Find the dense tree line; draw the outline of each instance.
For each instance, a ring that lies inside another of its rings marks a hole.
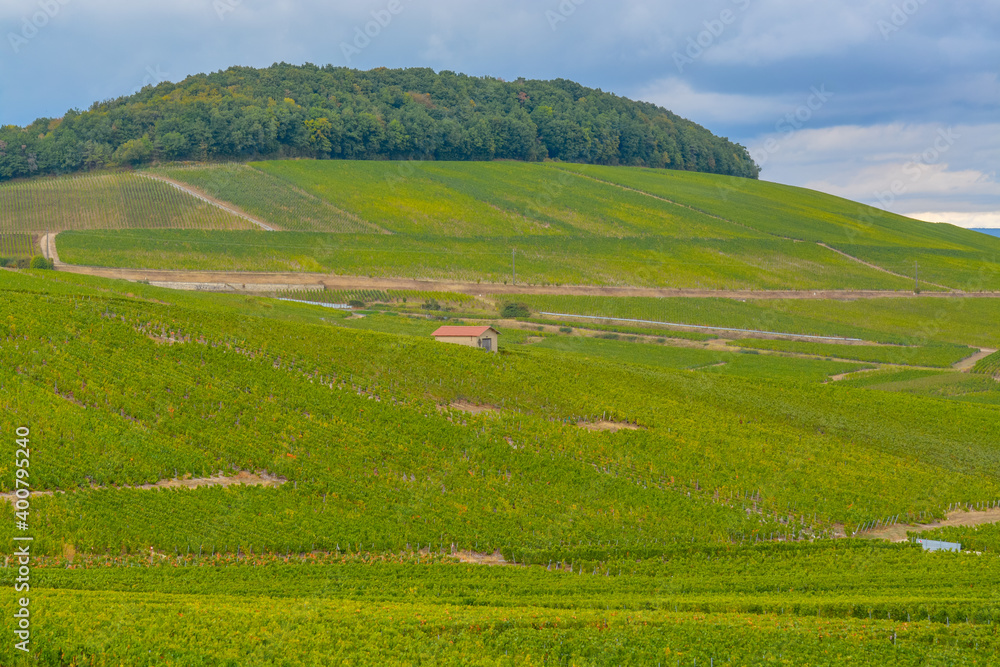
[[[0,180],[46,173],[65,173],[117,165],[138,165],[160,160],[218,160],[301,157],[357,159],[516,160],[536,161],[548,158],[564,161],[691,170],[756,178],[759,171],[745,148],[653,104],[636,102],[565,80],[508,82],[423,69],[377,69],[366,72],[329,66],[276,64],[266,69],[240,67],[146,87],[137,94],[95,104],[86,112],[71,110],[61,119],[40,118],[26,127],[0,127]]]

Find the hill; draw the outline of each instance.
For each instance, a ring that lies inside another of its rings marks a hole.
[[[775,314],[780,324],[866,338],[866,346],[764,346],[745,351],[708,336],[671,339],[667,330],[613,334],[578,324],[497,323],[497,301],[447,294],[334,294],[335,299],[364,299],[367,307],[350,312],[259,297],[178,292],[145,285],[46,271],[1,271],[0,429],[21,432],[31,465],[0,463],[0,538],[31,535],[31,628],[39,649],[30,661],[17,658],[11,641],[0,646],[0,662],[12,665],[102,661],[126,664],[233,664],[233,637],[243,665],[410,661],[439,664],[653,664],[664,657],[703,664],[790,662],[797,664],[987,663],[998,658],[996,596],[988,584],[1000,576],[995,534],[967,527],[969,519],[991,517],[1000,496],[996,381],[945,368],[971,350],[929,345],[911,351],[910,363],[937,363],[938,370],[897,366],[907,358],[898,343],[940,309],[940,299],[911,299],[899,313],[885,303],[819,303]],[[434,342],[428,334],[445,320],[495,323],[502,331],[500,354]],[[710,300],[652,305],[675,317],[766,318],[760,305]],[[942,536],[975,543],[985,555],[927,554],[906,541],[906,531],[943,519]],[[15,515],[15,469],[27,469],[31,509]],[[963,338],[962,317],[940,317],[935,336]],[[980,299],[974,306],[982,321],[996,321],[996,299]],[[13,633],[15,596],[6,596],[0,628]],[[644,304],[605,300],[591,305],[625,313]],[[901,533],[901,544],[874,541],[887,526]],[[13,587],[19,570],[5,566],[0,583]]]
[[[569,162],[633,165],[708,172],[755,178],[760,171],[745,149],[656,105],[632,101],[566,80],[509,82],[417,68],[394,70],[382,68],[366,71],[309,65],[298,67],[282,63],[266,69],[238,67],[147,87],[132,96],[96,103],[86,111],[71,110],[60,119],[40,118],[27,127],[0,127],[0,180],[43,174],[91,170],[110,165],[140,165],[163,160],[243,160],[265,157],[305,157],[355,159],[514,160],[535,161],[548,158]]]
[[[817,192],[743,178],[653,169],[521,162],[314,161],[299,160],[230,165],[163,166],[147,173],[246,213],[279,232],[156,229],[108,232],[91,229],[59,235],[59,254],[65,262],[98,266],[198,270],[297,271],[504,283],[516,268],[518,283],[721,289],[847,289],[914,290],[918,264],[921,290],[1000,290],[1000,240],[948,225],[921,222]],[[13,231],[25,227],[8,216],[0,225]],[[61,229],[83,229],[68,220]]]

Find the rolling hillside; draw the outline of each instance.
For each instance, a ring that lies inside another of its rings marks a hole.
[[[991,291],[1000,288],[1000,241],[956,227],[919,222],[816,192],[747,179],[649,169],[560,164],[420,162],[278,161],[241,166],[164,167],[153,172],[255,216],[282,233],[138,229],[125,232],[80,231],[59,236],[59,254],[65,262],[98,266],[201,270],[310,271],[351,275],[465,280],[498,283],[512,280],[513,258],[520,283],[727,289],[856,289],[913,290],[918,263],[921,290]]]
[[[354,313],[260,297],[182,292],[56,271],[1,272],[0,429],[30,429],[30,513],[33,638],[46,649],[34,663],[57,665],[99,654],[108,663],[233,665],[229,641],[238,636],[242,662],[299,664],[405,655],[414,662],[493,665],[543,662],[646,665],[678,654],[698,663],[753,664],[766,654],[821,664],[970,663],[1000,656],[994,629],[1000,619],[989,583],[1000,575],[995,538],[960,521],[993,516],[1000,499],[997,402],[1000,386],[991,377],[943,368],[972,350],[927,342],[905,359],[891,354],[935,307],[927,298],[885,320],[842,312],[837,304],[811,301],[809,312],[779,312],[783,325],[865,337],[864,348],[772,345],[744,351],[704,335],[669,341],[667,330],[614,334],[602,329],[506,321],[498,355],[433,341],[428,334],[444,321],[496,321],[496,305],[468,295],[373,293],[332,295],[369,301]],[[597,300],[590,308],[689,317],[750,318],[761,306],[713,299],[687,303]],[[944,520],[943,536],[975,542],[985,555],[927,554],[906,541],[906,531]],[[0,466],[0,536],[7,545],[17,534],[13,458]],[[0,630],[13,632],[13,596],[5,597]],[[945,317],[940,335],[962,338],[964,329]],[[9,641],[0,647],[0,662],[19,665]],[[888,528],[903,535],[901,544],[874,541]],[[934,371],[893,365],[906,361],[942,365]],[[4,567],[0,579],[12,587],[18,570]],[[963,394],[953,380],[978,383]]]

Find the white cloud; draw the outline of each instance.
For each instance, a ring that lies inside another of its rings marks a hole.
[[[764,179],[801,186],[858,201],[882,206],[895,212],[935,221],[946,221],[963,226],[990,226],[1000,210],[1000,182],[994,169],[1000,162],[1000,124],[945,126],[934,124],[886,124],[869,126],[845,126],[817,129],[806,129],[790,134],[773,133],[756,138],[749,146],[755,155],[766,145]]]
[[[908,213],[909,217],[930,222],[942,222],[965,228],[1000,228],[1000,211],[979,213],[944,211],[940,212],[924,212]]]

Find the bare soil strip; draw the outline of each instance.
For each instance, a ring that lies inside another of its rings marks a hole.
[[[147,172],[135,172],[140,176],[165,183],[181,191],[202,201],[248,221],[266,231],[276,231],[276,228],[269,225],[249,215],[230,204],[225,203],[205,193],[177,181],[164,176]]]
[[[110,487],[92,486],[91,489],[114,489],[118,490],[127,489],[147,490],[173,488],[194,488],[216,486],[228,487],[240,485],[253,486],[277,487],[287,482],[285,478],[269,474],[263,471],[254,474],[242,471],[235,476],[227,477],[221,474],[215,477],[203,478],[178,478],[158,481],[154,484],[147,484],[135,486],[114,486]],[[31,496],[48,496],[57,493],[66,493],[66,491],[36,491],[32,490]],[[11,503],[15,498],[15,493],[4,493],[0,495],[0,500]]]
[[[968,511],[960,510],[949,513],[945,520],[929,524],[914,525],[910,524],[900,524],[858,534],[859,537],[889,540],[895,542],[903,542],[908,539],[907,532],[924,532],[945,527],[970,527],[1000,523],[1000,507],[981,511]]]
[[[815,300],[851,300],[885,298],[1000,298],[1000,292],[925,292],[918,294],[908,291],[872,290],[730,290],[618,287],[583,285],[508,285],[439,280],[399,278],[376,278],[330,274],[297,272],[278,273],[268,272],[184,271],[141,269],[125,269],[62,264],[59,270],[85,275],[153,283],[168,283],[179,288],[190,283],[190,289],[232,291],[236,285],[243,291],[273,291],[274,286],[286,289],[323,286],[329,290],[345,291],[358,290],[405,290],[451,292],[475,296],[492,295],[554,295],[683,298],[722,298],[758,300],[796,299]]]
[[[59,260],[55,241],[56,233],[51,232],[45,234],[40,237],[40,245],[43,257],[52,260],[55,267],[60,269],[66,266]]]
[[[986,348],[981,348],[979,352],[953,365],[952,369],[964,372],[968,372],[981,360],[996,352],[998,350]]]
[[[838,382],[855,375],[876,371],[881,369],[877,368],[868,368],[856,371],[830,376],[827,382]]]
[[[497,407],[489,404],[479,405],[463,400],[459,400],[451,403],[447,408],[475,415],[487,413],[494,413],[501,410]],[[439,406],[440,410],[447,409],[443,406]]]
[[[643,430],[643,427],[630,423],[614,422],[603,420],[599,420],[595,422],[577,422],[577,426],[586,430],[601,432],[617,432],[623,430]]]
[[[458,551],[450,555],[462,563],[471,564],[476,564],[492,566],[507,566],[512,564],[506,560],[501,552],[498,550],[491,554],[469,551]]]

